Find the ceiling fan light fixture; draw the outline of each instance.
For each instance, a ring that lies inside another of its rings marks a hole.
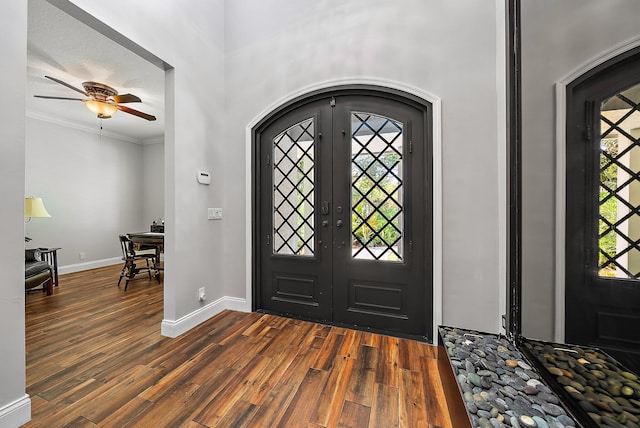
[[[104,119],[109,118],[118,110],[116,106],[107,102],[105,102],[94,100],[86,100],[84,102],[88,109],[95,114],[100,118]]]
[[[97,117],[102,119],[111,117],[118,109],[125,113],[139,117],[149,121],[155,121],[156,117],[121,104],[124,103],[134,103],[141,102],[140,98],[130,93],[119,95],[115,89],[107,85],[101,83],[89,81],[82,83],[84,90],[78,88],[63,81],[50,76],[44,76],[46,78],[84,95],[90,99],[37,95],[33,95],[38,98],[68,100],[84,102],[89,110],[94,113]]]

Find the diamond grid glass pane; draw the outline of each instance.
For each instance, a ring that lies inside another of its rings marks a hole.
[[[364,259],[397,262],[403,261],[402,239],[404,234],[403,223],[403,206],[402,157],[403,127],[402,123],[372,113],[351,113],[351,148],[352,154],[351,171],[352,175],[351,186],[351,214],[352,254],[353,259]]]
[[[292,255],[310,257],[314,256],[315,214],[314,198],[315,184],[314,124],[313,119],[308,119],[291,127],[280,134],[273,139],[273,253],[281,255]]]
[[[632,279],[640,279],[640,101],[640,85],[636,85],[604,101],[600,109],[600,179],[599,202],[599,276]]]

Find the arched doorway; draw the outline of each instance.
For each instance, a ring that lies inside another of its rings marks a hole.
[[[584,344],[601,348],[635,371],[640,369],[640,48],[636,48],[606,62],[573,81],[567,88],[566,209],[565,259],[566,263],[566,342]]]
[[[433,291],[432,274],[433,173],[432,164],[432,105],[399,91],[367,86],[349,86],[321,90],[293,100],[270,114],[253,128],[254,193],[253,204],[253,281],[254,309],[318,321],[384,331],[394,334],[432,338]]]

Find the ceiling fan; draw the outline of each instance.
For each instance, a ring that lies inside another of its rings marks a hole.
[[[38,98],[82,101],[87,107],[91,111],[96,114],[99,118],[104,119],[109,118],[118,110],[137,116],[150,121],[155,121],[156,117],[123,105],[122,103],[142,102],[140,98],[131,94],[118,95],[118,92],[113,88],[104,84],[96,82],[88,81],[82,84],[84,90],[75,87],[63,81],[50,76],[45,77],[84,95],[88,99],[37,95],[33,95]]]

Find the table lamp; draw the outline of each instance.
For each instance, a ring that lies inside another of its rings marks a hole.
[[[29,222],[32,218],[37,217],[35,218],[51,217],[51,216],[46,209],[41,198],[30,197],[26,197],[24,201],[24,217],[27,218],[25,222]],[[25,241],[27,242],[31,241],[31,238],[25,236]]]

